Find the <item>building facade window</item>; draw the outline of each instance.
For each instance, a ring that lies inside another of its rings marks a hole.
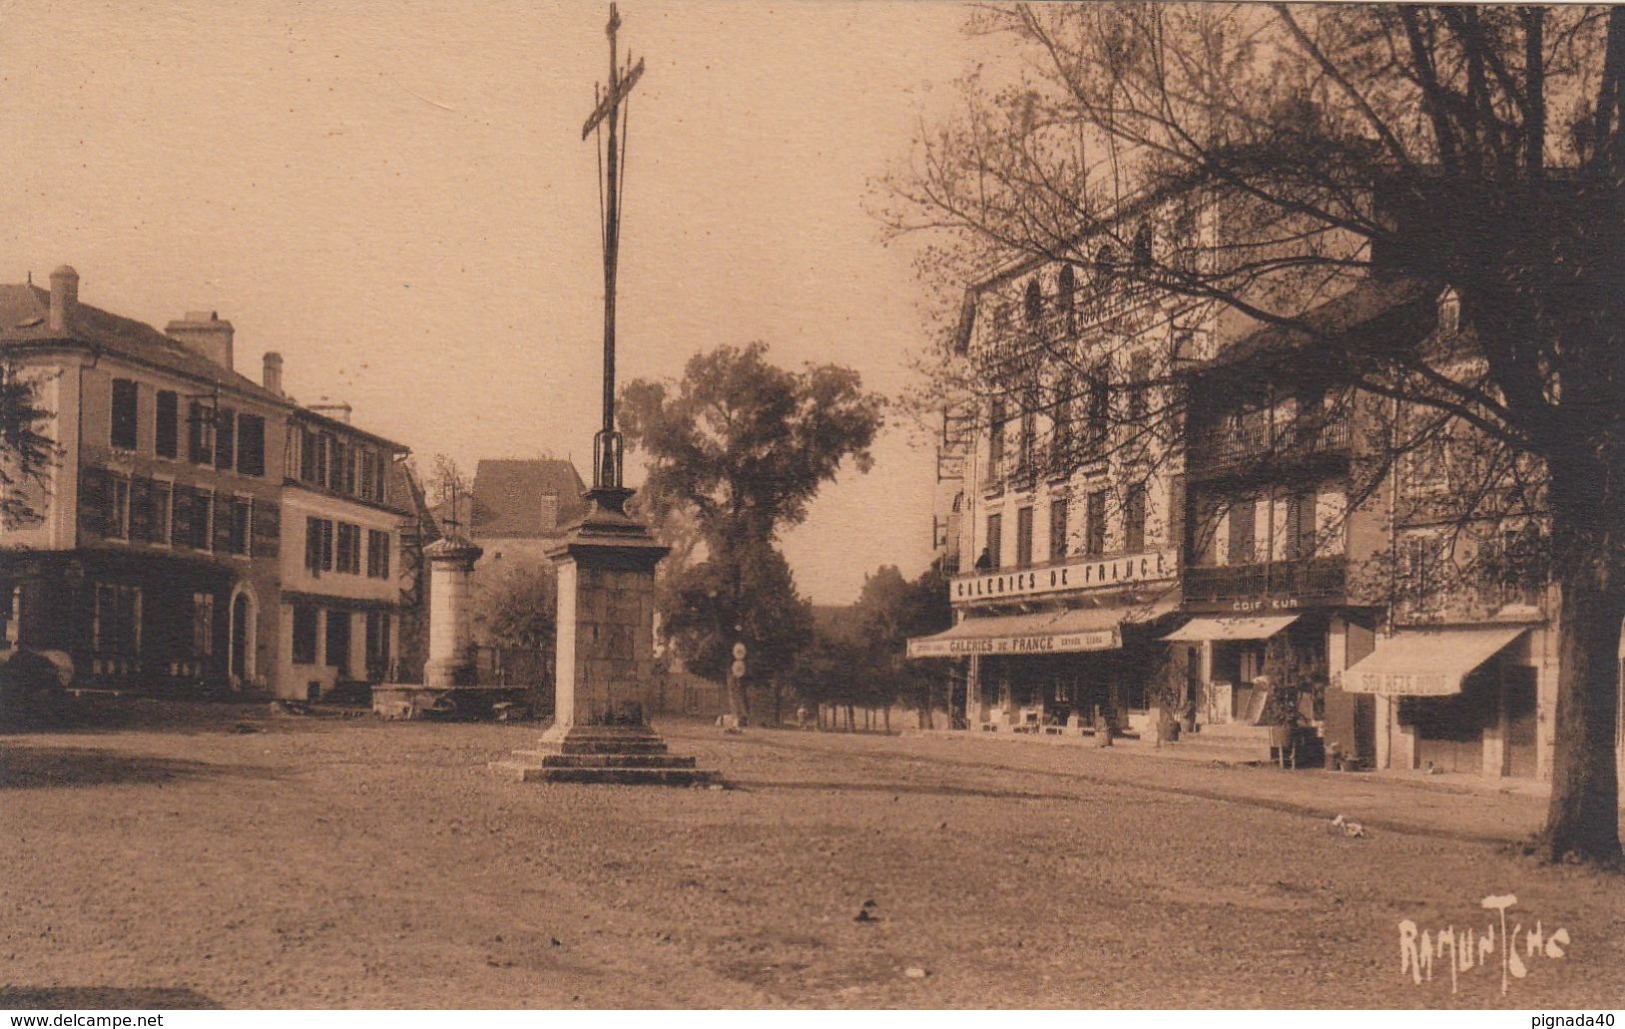
[[[155,449],[158,456],[173,459],[178,456],[178,431],[179,425],[178,396],[174,391],[162,390],[156,394],[155,415]]]
[[[115,449],[136,450],[138,441],[138,386],[134,380],[115,378],[112,383],[110,442]]]
[[[247,414],[241,414],[237,420],[237,471],[243,475],[264,476],[266,469],[265,444],[265,420],[263,416]]]
[[[367,576],[371,578],[388,579],[390,575],[390,547],[391,537],[389,533],[377,530],[368,530],[367,557]]]
[[[1051,562],[1062,562],[1067,555],[1068,509],[1068,500],[1064,498],[1051,500],[1049,524],[1049,558]]]
[[[188,432],[188,459],[191,463],[204,465],[213,464],[213,413],[208,406],[197,400],[192,400],[188,406],[187,422]]]
[[[121,476],[113,476],[109,479],[106,497],[107,505],[104,515],[103,523],[109,538],[128,540],[130,536],[130,501],[131,485],[130,480]]]
[[[336,526],[336,536],[337,542],[335,564],[335,570],[340,573],[357,574],[361,573],[360,554],[360,528],[354,524],[339,522]]]
[[[235,464],[236,414],[231,408],[220,408],[216,413],[216,450],[215,459],[216,467],[223,470],[231,470]]]
[[[1073,442],[1077,385],[1072,375],[1065,375],[1057,382],[1056,389],[1057,396],[1052,418],[1051,449],[1051,469],[1053,474],[1063,474],[1070,470]]]
[[[1016,567],[1024,568],[1032,566],[1033,532],[1033,507],[1025,506],[1017,509],[1016,544]]]
[[[331,571],[334,567],[334,526],[331,520],[307,516],[306,523],[305,552],[305,567],[314,575],[318,575],[323,571]]]
[[[1287,499],[1286,522],[1286,559],[1299,560],[1314,558],[1318,544],[1316,523],[1317,495],[1314,490],[1294,494]]]
[[[252,499],[234,498],[230,501],[228,517],[224,508],[221,516],[227,518],[228,529],[224,542],[224,549],[227,553],[235,555],[246,555],[250,553],[252,530]]]
[[[1036,390],[1030,390],[1023,393],[1019,424],[1017,465],[1015,473],[1018,478],[1027,480],[1036,474],[1037,422],[1038,395]]]
[[[986,564],[987,570],[996,571],[1001,567],[1002,553],[1002,514],[989,514],[987,518]]]
[[[996,486],[1001,485],[1004,471],[1006,413],[1004,399],[996,398],[991,402],[989,422],[988,472],[990,483]]]
[[[1110,423],[1111,388],[1109,367],[1102,363],[1091,372],[1088,390],[1088,404],[1086,434],[1086,440],[1090,458],[1098,458],[1104,455],[1109,437]]]
[[[312,605],[298,604],[292,608],[292,660],[294,664],[311,665],[316,663],[316,659],[318,627],[318,609]]]
[[[1106,490],[1097,490],[1089,493],[1086,502],[1086,514],[1087,518],[1085,554],[1094,558],[1105,553],[1106,530]]]
[[[1146,489],[1144,483],[1136,483],[1127,488],[1124,503],[1124,548],[1126,553],[1139,553],[1145,549],[1146,508]]]
[[[1250,497],[1236,500],[1230,507],[1228,518],[1228,538],[1227,563],[1231,565],[1242,565],[1254,563],[1257,559],[1255,544],[1257,501]]]

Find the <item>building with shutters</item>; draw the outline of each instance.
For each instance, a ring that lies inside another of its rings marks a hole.
[[[17,482],[31,515],[0,528],[0,606],[7,647],[65,654],[78,685],[143,691],[254,690],[305,697],[311,680],[329,686],[339,676],[317,673],[294,660],[291,606],[302,596],[328,598],[334,607],[356,612],[398,606],[401,586],[393,578],[405,490],[389,486],[405,447],[351,429],[338,419],[298,407],[281,389],[281,357],[267,353],[260,383],[234,370],[234,326],[211,312],[192,312],[163,330],[79,302],[79,275],[66,266],[51,274],[49,290],[30,284],[0,286],[0,356],[10,373],[30,379],[48,416],[41,430],[58,448],[44,482]],[[304,517],[319,511],[331,515],[333,561],[356,571],[335,572],[321,587],[287,571],[300,568],[307,540]],[[310,426],[335,443],[322,464],[325,485],[312,485],[300,476],[305,451],[294,427]],[[366,651],[367,634],[356,629],[350,651],[334,668],[354,676],[383,668],[386,642]],[[319,647],[318,668],[329,651]]]

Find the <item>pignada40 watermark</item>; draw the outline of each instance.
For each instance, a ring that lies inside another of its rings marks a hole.
[[[1434,981],[1437,962],[1449,971],[1452,993],[1458,992],[1461,976],[1478,971],[1493,962],[1501,973],[1501,992],[1506,995],[1512,980],[1527,978],[1534,963],[1565,959],[1571,940],[1569,932],[1560,926],[1547,933],[1539,919],[1529,929],[1522,920],[1509,920],[1508,910],[1518,903],[1515,894],[1487,896],[1481,902],[1481,908],[1498,913],[1481,930],[1471,926],[1459,929],[1454,926],[1429,931],[1420,929],[1413,920],[1403,919],[1398,924],[1402,976],[1409,975],[1415,984]]]

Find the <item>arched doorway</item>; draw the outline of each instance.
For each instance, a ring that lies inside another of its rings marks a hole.
[[[240,687],[253,681],[256,673],[254,647],[256,634],[255,627],[255,601],[249,591],[240,586],[233,594],[230,610],[230,637],[229,672],[234,684]]]

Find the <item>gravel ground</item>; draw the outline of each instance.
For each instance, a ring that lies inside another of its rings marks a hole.
[[[1625,958],[1625,880],[1535,863],[1516,842],[1540,823],[1539,797],[1431,788],[1369,776],[1220,767],[1164,759],[1150,751],[754,730],[732,737],[698,724],[661,724],[675,748],[722,772],[734,787],[725,791],[517,784],[486,771],[485,763],[535,741],[536,725],[440,725],[272,716],[262,708],[134,704],[121,707],[116,726],[0,737],[0,1006],[446,1007],[1617,1007]],[[1452,981],[1445,958],[1421,986],[1401,974],[1398,922],[1484,931],[1483,897],[1516,893],[1512,919],[1568,931],[1564,958],[1531,957],[1504,995],[1499,950]],[[1337,812],[1362,821],[1367,835],[1352,839],[1329,825]]]

